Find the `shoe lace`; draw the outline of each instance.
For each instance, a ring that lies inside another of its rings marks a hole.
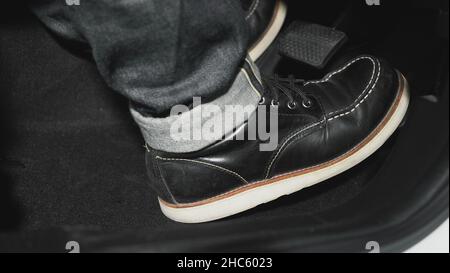
[[[302,79],[297,79],[292,75],[290,75],[286,78],[282,78],[275,74],[274,76],[268,77],[263,77],[263,81],[266,91],[270,97],[272,97],[271,105],[274,106],[278,105],[279,99],[279,95],[282,94],[288,97],[289,100],[288,105],[289,108],[295,108],[297,104],[294,97],[294,94],[298,94],[302,100],[302,104],[305,108],[309,108],[312,104],[311,100],[302,89],[306,81]],[[264,98],[261,100],[265,100]],[[264,101],[261,102],[264,103]]]

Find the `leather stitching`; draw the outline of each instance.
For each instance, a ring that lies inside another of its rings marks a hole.
[[[166,189],[167,192],[174,203],[174,204],[178,204],[177,200],[175,198],[169,188],[163,175],[162,174],[161,170],[158,163],[157,162],[153,162],[156,163],[152,165],[156,165],[156,168],[162,183]],[[156,171],[155,169],[154,167],[154,171]],[[156,156],[155,159],[157,158]]]
[[[271,168],[278,156],[291,139],[292,139],[296,136],[307,130],[315,127],[325,122],[326,120],[324,117],[321,121],[314,123],[302,128],[300,131],[297,131],[291,134],[283,143],[280,147],[268,166],[267,165],[265,178],[268,178]]]
[[[316,81],[308,81],[305,85],[313,83],[317,84],[326,82],[330,80],[333,76],[340,73],[344,71],[353,64],[358,61],[362,60],[367,59],[371,61],[373,65],[373,69],[371,78],[368,84],[364,90],[360,94],[356,100],[351,105],[328,114],[325,118],[320,121],[307,126],[303,128],[299,131],[297,131],[290,135],[283,143],[280,147],[268,166],[266,170],[265,178],[268,178],[272,167],[274,163],[277,159],[280,154],[289,143],[293,139],[298,135],[305,131],[313,128],[322,124],[336,119],[347,115],[355,111],[369,96],[373,91],[379,79],[381,73],[381,69],[380,64],[378,58],[375,63],[375,60],[371,57],[367,56],[363,56],[355,59],[348,63],[340,69],[328,74],[324,79]],[[333,116],[332,115],[339,112],[343,111],[347,108],[356,103],[350,110],[344,113]],[[371,84],[373,80],[376,71],[377,63],[379,68],[377,76],[373,84]],[[361,100],[361,98],[365,93],[367,94]],[[372,86],[368,92],[366,93],[367,89]]]
[[[345,65],[339,69],[329,73],[322,79],[320,80],[307,81],[304,85],[305,86],[311,84],[315,84],[327,82],[335,75],[340,73],[344,71],[356,62],[361,60],[368,59],[372,61],[374,60],[372,57],[368,56],[361,56],[357,58],[356,58]]]
[[[374,73],[378,64],[379,69],[375,80],[372,86],[368,92],[366,93],[367,89],[369,89],[369,85],[370,86],[373,79],[374,74],[373,72],[372,77],[367,86],[364,90],[358,97],[352,105],[354,105],[350,110],[346,112],[329,118],[328,120],[331,121],[335,119],[349,114],[356,110],[364,101],[368,98],[375,88],[375,87],[379,80],[381,73],[381,69],[380,64],[378,59],[377,62],[377,66],[374,61],[374,64],[373,62],[374,68]],[[328,116],[332,116],[332,115],[342,111],[345,109],[342,109],[328,114]],[[361,100],[361,98],[364,94],[365,92],[366,94]]]
[[[173,158],[165,158],[158,156],[157,155],[156,159],[167,161],[181,161],[195,163],[204,165],[210,167],[214,168],[232,175],[236,177],[240,180],[246,184],[248,184],[247,180],[242,177],[242,176],[235,172],[217,165],[200,161],[196,160],[187,159]]]
[[[250,11],[245,18],[245,20],[248,20],[254,13],[259,5],[260,1],[261,0],[256,0],[252,3],[252,7]]]

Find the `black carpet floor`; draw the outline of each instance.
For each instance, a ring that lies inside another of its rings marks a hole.
[[[0,225],[0,231],[44,229],[61,226],[91,226],[109,230],[119,230],[137,228],[146,228],[152,230],[176,229],[182,226],[165,218],[160,211],[155,194],[151,190],[145,173],[143,140],[128,111],[128,102],[105,85],[94,66],[90,61],[72,54],[58,44],[36,19],[24,10],[20,17],[4,20],[0,25]],[[350,171],[320,185],[222,221],[232,222],[249,221],[282,215],[310,214],[337,206],[356,196],[366,186],[389,151],[389,143],[370,159]]]
[[[129,115],[126,100],[105,86],[95,67],[90,61],[77,57],[61,47],[32,16],[28,15],[21,19],[20,23],[0,26],[1,122],[1,133],[2,137],[0,198],[1,226],[4,230],[31,229],[40,229],[58,226],[94,226],[109,229],[120,229],[144,227],[161,229],[178,224],[166,219],[160,212],[155,194],[151,191],[145,171],[143,142],[138,129]],[[235,217],[230,220],[242,217],[264,217],[281,213],[313,212],[333,204],[337,205],[358,192],[364,180],[358,175],[346,175],[345,183],[328,183],[324,186],[288,197],[274,203]]]

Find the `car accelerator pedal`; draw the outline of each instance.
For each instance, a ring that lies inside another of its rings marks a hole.
[[[318,69],[324,68],[333,55],[344,45],[347,40],[347,35],[343,32],[335,29],[312,23],[300,21],[293,21],[283,33],[279,42],[279,52],[284,56],[312,66]]]

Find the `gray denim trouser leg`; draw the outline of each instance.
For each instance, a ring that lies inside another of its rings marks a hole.
[[[37,17],[57,35],[63,38],[83,43],[90,49],[101,75],[110,87],[130,99],[132,107],[132,115],[139,125],[147,144],[156,149],[179,152],[186,152],[200,149],[212,143],[211,139],[193,139],[186,136],[174,140],[170,130],[177,121],[185,123],[191,115],[200,122],[190,124],[191,133],[196,136],[209,122],[217,123],[226,117],[225,105],[256,107],[260,95],[251,85],[246,71],[242,69],[248,46],[248,27],[245,21],[245,14],[238,0],[147,0],[143,1],[127,0],[80,0],[80,5],[67,5],[65,1],[53,0],[31,1],[30,6]],[[177,116],[169,116],[170,109],[175,105],[192,103],[194,96],[208,103]],[[211,106],[217,106],[213,112],[207,117],[197,113]],[[216,132],[214,139],[230,131],[230,124],[224,124],[224,130]],[[241,116],[234,125],[242,124],[246,118]]]
[[[248,69],[241,68],[229,90],[223,95],[212,101],[196,106],[190,110],[184,112],[179,115],[173,115],[163,118],[146,117],[131,107],[131,112],[135,120],[139,126],[146,142],[151,148],[168,152],[182,153],[196,151],[208,146],[232,132],[233,129],[243,124],[254,113],[261,98],[260,90],[253,84],[250,78],[252,77],[260,83],[260,77],[259,72],[251,60],[246,59]],[[205,130],[209,123],[223,128],[205,136]],[[180,126],[187,125],[187,129],[175,137],[173,130],[179,128]],[[244,108],[245,114],[239,113],[236,115],[231,111],[226,111],[229,106],[239,110]],[[196,140],[195,136],[201,136]],[[193,121],[197,119],[197,124]]]
[[[122,94],[154,116],[165,116],[173,105],[189,103],[195,95],[205,100],[210,100],[220,97],[229,89],[235,78],[246,55],[248,43],[248,27],[245,21],[245,13],[238,0],[80,0],[80,5],[67,5],[65,0],[37,0],[29,2],[34,13],[49,29],[62,38],[84,43],[90,48],[97,66],[106,83],[113,89]]]

